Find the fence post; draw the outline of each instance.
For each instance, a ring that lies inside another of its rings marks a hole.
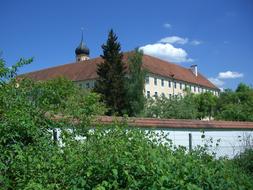
[[[189,133],[189,150],[191,153],[192,149],[192,135],[193,134]]]
[[[57,135],[57,129],[54,128],[53,131],[53,139],[56,144],[58,140]]]

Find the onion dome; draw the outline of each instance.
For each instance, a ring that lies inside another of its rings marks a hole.
[[[89,49],[83,42],[83,33],[82,31],[82,36],[81,41],[79,45],[75,50],[75,54],[78,55],[83,55],[81,54],[89,55]]]

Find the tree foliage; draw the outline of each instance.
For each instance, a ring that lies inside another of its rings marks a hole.
[[[146,117],[167,118],[182,119],[196,119],[197,117],[197,107],[195,103],[194,104],[193,94],[189,94],[183,98],[174,97],[170,98],[168,98],[164,96],[153,98],[149,98],[147,99],[143,113],[143,116]]]
[[[128,116],[136,116],[143,110],[144,106],[145,99],[144,95],[145,79],[146,72],[142,68],[142,62],[143,52],[140,51],[136,49],[134,53],[128,57],[128,68],[129,66],[128,72],[128,76],[126,84],[127,94],[127,112]]]
[[[91,129],[91,120],[94,115],[103,113],[104,107],[99,101],[99,97],[95,94],[84,91],[65,79],[61,78],[55,80],[40,82],[24,79],[19,81],[12,79],[0,86],[0,189],[6,190],[15,189],[39,189],[43,190],[86,189],[193,189],[249,189],[253,186],[251,177],[239,169],[236,165],[224,159],[216,160],[202,149],[196,149],[189,154],[184,147],[174,148],[165,134],[150,131],[134,130],[127,129],[127,123],[115,123],[110,126],[98,125]],[[52,129],[61,130],[59,142],[54,142],[52,138]]]
[[[22,66],[30,64],[33,60],[33,58],[27,59],[21,58],[17,63],[10,67],[6,67],[6,64],[4,59],[0,57],[0,85],[2,85],[7,82],[11,79],[15,77],[16,77],[18,68],[22,67]]]
[[[249,175],[253,176],[253,147],[252,147],[245,149],[242,153],[238,154],[234,159],[235,164],[242,168],[242,170],[246,171]]]
[[[253,88],[244,84],[240,83],[235,91],[235,92],[231,90],[226,90],[220,94],[220,97],[218,98],[217,109],[217,113],[216,118],[219,119],[225,120],[246,121],[253,121]]]
[[[123,115],[126,110],[126,98],[127,94],[125,82],[126,80],[126,67],[123,61],[122,62],[123,55],[121,51],[121,47],[119,42],[117,42],[118,37],[116,35],[112,30],[110,30],[106,44],[102,44],[103,53],[102,57],[104,61],[100,64],[99,64],[97,69],[97,73],[99,77],[96,82],[94,91],[101,94],[104,101],[108,108],[108,114],[110,115],[114,114],[119,115]]]
[[[198,111],[198,118],[202,119],[208,117],[209,119],[215,116],[217,103],[217,97],[212,94],[209,92],[204,92],[206,93],[202,93],[198,95],[196,95],[194,96]]]

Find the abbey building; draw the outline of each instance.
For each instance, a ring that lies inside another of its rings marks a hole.
[[[185,90],[187,88],[193,93],[211,92],[215,95],[218,95],[220,90],[204,76],[197,70],[197,65],[192,65],[189,69],[176,64],[172,63],[144,54],[142,60],[142,67],[148,72],[145,81],[145,90],[144,92],[147,97],[157,96],[161,96],[163,95],[167,97],[178,96],[184,96]],[[75,51],[76,57],[76,61],[72,63],[62,65],[41,70],[25,74],[26,77],[32,78],[36,80],[46,80],[55,78],[59,77],[63,77],[67,78],[75,83],[81,87],[89,89],[94,87],[95,82],[98,77],[96,72],[98,63],[99,64],[103,61],[101,57],[94,58],[90,59],[89,55],[90,51],[83,41],[83,36],[79,45]],[[124,53],[123,60],[126,63],[128,58],[131,53]]]

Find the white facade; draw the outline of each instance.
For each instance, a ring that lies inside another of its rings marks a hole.
[[[184,96],[185,94],[185,89],[188,88],[192,93],[197,94],[208,91],[212,93],[217,96],[219,93],[219,91],[195,84],[182,81],[176,80],[172,78],[164,77],[152,74],[148,74],[146,77],[145,82],[145,94],[147,97],[160,96],[164,95],[164,96],[169,98],[173,96],[180,97]]]
[[[144,92],[146,97],[163,96],[163,95],[168,98],[175,96],[178,97],[183,97],[185,94],[185,89],[188,88],[192,93],[197,94],[208,91],[212,93],[217,96],[218,96],[219,92],[218,90],[211,89],[206,87],[191,83],[188,83],[184,81],[181,81],[166,77],[164,77],[157,75],[149,73],[146,77],[145,80],[145,87]],[[95,82],[95,80],[86,80],[84,81],[75,81],[75,83],[79,86],[83,88],[89,89],[94,88]]]
[[[87,80],[83,81],[75,81],[75,85],[76,83],[79,87],[87,89],[91,89],[94,88],[95,84],[95,80]]]

